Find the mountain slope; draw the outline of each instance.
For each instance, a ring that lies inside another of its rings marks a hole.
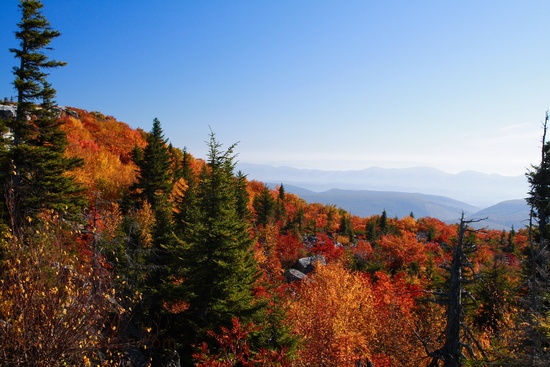
[[[469,217],[478,219],[483,218],[488,218],[478,224],[481,226],[486,226],[493,229],[504,229],[509,230],[512,226],[517,229],[527,226],[529,218],[529,207],[524,199],[517,200],[511,200],[502,202],[484,209],[473,214]]]

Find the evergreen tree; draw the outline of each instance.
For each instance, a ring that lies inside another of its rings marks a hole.
[[[253,203],[253,207],[255,211],[256,225],[260,226],[264,226],[272,222],[274,218],[275,213],[275,209],[276,203],[271,193],[271,191],[265,184],[260,193],[254,198]]]
[[[289,223],[287,225],[289,231],[293,232],[298,235],[301,234],[304,226],[305,214],[303,207],[299,206],[297,211],[293,218],[289,219]]]
[[[340,209],[340,216],[339,233],[348,237],[351,243],[354,239],[354,233],[353,228],[351,222],[351,218],[349,214],[344,211],[345,210]]]
[[[531,206],[533,217],[537,221],[536,226],[538,232],[536,240],[547,239],[548,226],[550,219],[550,154],[550,142],[544,142],[542,153],[541,161],[540,165],[533,165],[531,170],[527,173],[527,177],[530,187],[529,195],[526,202]]]
[[[278,194],[275,207],[275,220],[281,223],[281,227],[284,227],[286,225],[286,221],[285,196],[285,190],[283,185],[282,182],[278,189]]]
[[[134,160],[138,167],[138,177],[137,181],[132,188],[136,197],[143,200],[147,200],[154,209],[165,204],[166,199],[171,193],[173,186],[171,155],[161,127],[160,121],[155,118],[153,122],[153,126],[151,131],[147,137],[147,145],[143,150],[138,149],[134,151]]]
[[[278,190],[278,198],[280,201],[284,201],[285,197],[285,189],[283,184],[281,183]]]
[[[239,182],[234,175],[234,164],[233,145],[224,153],[212,132],[210,137],[208,161],[200,176],[200,182],[196,190],[196,208],[193,212],[192,223],[186,224],[184,231],[179,239],[182,253],[177,259],[180,263],[179,269],[182,273],[181,293],[189,306],[184,315],[184,325],[179,332],[180,337],[185,334],[182,347],[187,348],[190,344],[208,340],[207,330],[218,330],[222,326],[231,326],[231,317],[237,317],[244,323],[251,321],[258,307],[253,294],[253,287],[260,272],[255,259],[248,221],[244,218],[239,200],[243,190],[239,190]],[[184,349],[182,355],[188,355],[189,351]]]
[[[197,179],[193,173],[190,162],[190,156],[184,148],[181,169],[181,174],[185,183],[185,187],[179,196],[175,198],[175,202],[174,225],[176,234],[180,238],[186,238],[188,233],[192,228],[193,224],[197,221]]]
[[[379,236],[378,231],[378,225],[379,217],[375,216],[372,217],[367,219],[367,221],[365,227],[366,238],[371,244],[375,244]]]
[[[47,81],[47,70],[63,66],[65,63],[49,59],[43,52],[54,38],[61,34],[52,28],[41,12],[43,5],[38,0],[22,0],[19,6],[23,15],[18,25],[19,29],[15,34],[20,43],[20,48],[9,49],[19,61],[19,66],[14,67],[14,84],[17,94],[17,104],[16,117],[8,121],[7,125],[12,135],[11,145],[2,160],[6,165],[2,179],[3,186],[7,188],[6,205],[11,226],[18,231],[28,218],[35,218],[38,213],[46,209],[52,209],[62,213],[77,213],[84,203],[80,195],[81,189],[67,173],[82,164],[81,160],[66,158],[64,154],[67,144],[66,136],[60,127],[54,100],[56,91]]]
[[[483,269],[479,277],[482,281],[476,283],[473,295],[479,305],[473,317],[473,323],[478,329],[486,331],[498,336],[501,331],[506,328],[504,321],[505,315],[510,312],[513,302],[513,296],[512,292],[514,288],[513,278],[517,276],[514,271],[507,266],[508,259],[503,252],[497,252],[493,257],[492,262],[492,266]]]
[[[157,333],[162,335],[168,326],[165,313],[162,304],[164,296],[164,284],[168,275],[170,251],[173,234],[172,206],[170,198],[174,184],[173,181],[172,160],[167,142],[164,138],[162,128],[159,120],[155,118],[153,122],[153,127],[146,140],[147,144],[144,149],[135,149],[133,158],[138,168],[138,179],[131,189],[131,197],[135,199],[138,208],[150,206],[155,221],[151,231],[152,245],[148,250],[144,260],[143,269],[144,274],[139,278],[143,279],[142,289],[144,296],[143,313],[142,317],[156,324],[158,328]],[[153,354],[154,362],[158,359],[162,359],[162,351],[155,350]]]
[[[139,200],[148,202],[154,214],[155,222],[152,235],[153,239],[153,248],[151,252],[150,265],[154,267],[157,275],[152,277],[153,287],[159,282],[159,267],[166,267],[166,250],[172,238],[172,206],[170,200],[173,184],[171,155],[161,127],[160,121],[154,118],[152,130],[147,137],[147,145],[143,150],[137,149],[134,153],[134,160],[138,168],[138,177],[136,182],[132,187],[133,196]]]
[[[171,239],[171,234],[173,230],[172,221],[172,205],[170,199],[174,183],[173,178],[171,156],[167,142],[164,138],[162,128],[159,120],[155,118],[152,129],[147,138],[147,146],[142,150],[137,148],[134,152],[134,160],[138,168],[138,177],[136,182],[132,187],[132,196],[142,202],[147,201],[151,206],[154,213],[155,221],[155,226],[153,232],[153,252],[158,253],[153,255],[160,259],[162,252],[165,252],[167,246]]]
[[[236,177],[237,181],[236,185],[237,205],[237,211],[240,218],[244,220],[250,220],[251,216],[251,213],[249,209],[249,197],[247,189],[247,182],[246,175],[240,171],[238,171]]]
[[[176,182],[182,178],[183,178],[183,153],[180,149],[173,147],[171,143],[170,143],[168,147],[168,149],[171,159],[172,163],[173,181],[174,182]]]
[[[515,252],[515,236],[516,232],[513,226],[512,226],[510,231],[509,231],[507,240],[507,244],[505,248],[505,252],[511,253]]]
[[[388,229],[387,228],[387,214],[385,209],[384,209],[381,216],[379,217],[379,221],[378,225],[381,234],[387,234]]]
[[[184,365],[191,363],[191,349],[192,335],[186,315],[181,315],[180,305],[187,305],[188,296],[188,289],[185,284],[188,270],[193,261],[189,256],[191,249],[191,242],[195,235],[198,228],[197,224],[200,220],[199,211],[199,200],[198,195],[199,179],[192,170],[189,153],[184,148],[181,166],[181,174],[184,181],[183,188],[179,195],[175,197],[174,210],[174,238],[170,245],[169,251],[170,255],[168,266],[167,282],[163,283],[164,299],[171,312],[169,316],[169,327],[167,331],[167,337],[177,341],[177,346]]]

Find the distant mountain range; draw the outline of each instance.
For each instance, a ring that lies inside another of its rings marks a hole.
[[[530,210],[524,199],[514,200],[504,201],[479,211],[470,216],[473,218],[488,218],[479,224],[482,226],[487,226],[488,228],[503,229],[510,229],[512,226],[516,229],[528,226],[528,223]]]
[[[334,171],[328,171],[287,167],[278,167],[267,165],[244,163],[239,163],[238,168],[250,178],[265,182],[281,183],[305,188],[317,192],[333,189],[344,189],[406,192],[445,196],[480,207],[486,207],[507,200],[521,199],[527,197],[528,185],[525,175],[515,176],[506,176],[467,171],[456,174],[451,174],[434,168],[420,167],[397,169],[389,169],[373,167],[362,170]]]
[[[526,226],[529,216],[529,208],[523,199],[504,201],[484,209],[443,196],[422,194],[385,191],[353,190],[333,189],[321,192],[316,192],[291,185],[284,185],[286,191],[295,194],[310,203],[316,202],[328,205],[334,205],[351,213],[362,217],[380,214],[385,210],[388,216],[401,218],[412,213],[416,218],[427,217],[434,217],[448,223],[457,223],[463,211],[468,219],[485,219],[473,225],[475,227],[485,227],[493,229],[504,229],[509,230],[512,226],[516,229]]]
[[[296,194],[308,202],[317,202],[342,208],[355,215],[366,216],[381,214],[384,209],[389,217],[402,217],[413,213],[417,218],[429,216],[448,222],[457,222],[463,210],[469,218],[487,218],[478,225],[495,229],[521,228],[525,226],[529,217],[529,209],[524,199],[528,190],[528,184],[524,176],[503,176],[469,171],[456,174],[450,174],[436,169],[423,167],[402,169],[385,169],[376,167],[358,171],[326,171],[241,163],[237,167],[249,177],[248,178],[268,183],[272,186],[283,183],[286,191]]]

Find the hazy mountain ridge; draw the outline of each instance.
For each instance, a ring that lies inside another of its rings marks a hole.
[[[428,216],[452,223],[458,221],[463,211],[468,218],[477,219],[487,218],[476,226],[497,229],[521,228],[525,226],[529,217],[529,209],[524,199],[529,188],[524,176],[504,176],[467,171],[456,174],[451,174],[432,168],[422,167],[402,169],[387,169],[375,167],[359,171],[326,171],[241,163],[239,167],[249,178],[269,183],[271,187],[283,183],[286,191],[296,194],[308,202],[317,202],[328,205],[335,205],[355,215],[364,216],[380,214],[385,210],[388,216],[401,218],[412,213],[418,218]]]
[[[477,212],[479,208],[473,206],[456,200],[441,196],[411,193],[384,191],[354,190],[333,189],[318,193],[312,191],[301,189],[297,190],[295,186],[285,186],[285,190],[296,194],[308,202],[318,202],[329,205],[332,204],[347,210],[352,214],[362,216],[369,216],[375,214],[380,214],[384,209],[389,216],[405,217],[411,213],[418,217],[431,216],[445,220],[457,217],[463,211],[469,213]]]
[[[478,226],[486,226],[489,228],[509,230],[512,226],[517,229],[527,226],[529,221],[530,209],[525,200],[523,199],[516,200],[510,200],[502,202],[484,209],[469,216],[469,217],[478,219],[483,218],[488,218],[480,222]]]
[[[284,185],[285,191],[295,194],[310,203],[316,202],[328,205],[334,205],[356,215],[363,217],[380,214],[385,210],[388,216],[401,218],[413,213],[416,218],[427,217],[433,217],[449,223],[457,223],[463,211],[469,219],[483,219],[480,223],[475,223],[474,227],[486,227],[492,229],[504,229],[509,230],[512,226],[516,229],[526,226],[529,215],[529,208],[524,199],[505,201],[483,209],[472,205],[443,196],[423,194],[385,191],[351,190],[333,189],[322,192],[316,192],[291,185]],[[277,184],[269,184],[273,188]]]
[[[420,167],[397,169],[388,169],[377,167],[373,167],[362,170],[336,171],[327,171],[244,163],[239,163],[237,167],[247,174],[249,178],[265,182],[277,182],[305,188],[317,192],[333,189],[387,191],[405,192],[444,196],[479,207],[487,207],[503,201],[523,198],[527,196],[528,184],[524,175],[514,176],[505,176],[494,174],[487,174],[471,171],[466,171],[456,174],[448,173],[434,168]]]

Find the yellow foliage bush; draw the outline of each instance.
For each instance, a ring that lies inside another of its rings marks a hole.
[[[33,234],[26,235],[23,241],[5,234],[1,240],[0,291],[0,366],[76,366],[89,365],[90,361],[99,361],[99,350],[110,344],[114,335],[104,332],[116,326],[116,315],[124,312],[113,297],[114,291],[111,287],[108,276],[99,270],[93,260],[84,261],[77,248],[71,248],[64,242],[66,233],[53,231],[50,225],[49,230],[35,230]],[[106,363],[106,357],[102,356],[102,360]]]

